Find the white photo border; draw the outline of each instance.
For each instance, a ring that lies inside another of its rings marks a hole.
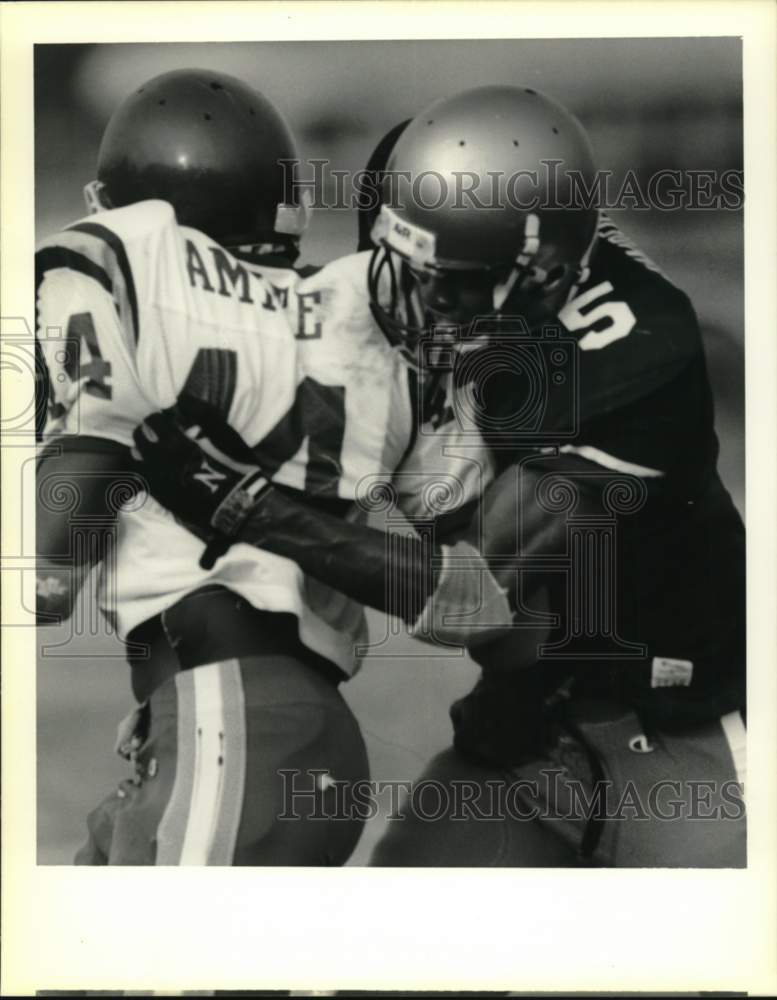
[[[521,2],[437,3],[2,3],[2,317],[33,317],[33,47],[34,43],[379,38],[742,36],[744,44],[748,590],[749,714],[749,868],[743,871],[635,870],[107,869],[35,866],[35,636],[29,628],[3,630],[3,994],[56,990],[314,989],[592,991],[747,991],[758,996],[777,989],[777,861],[775,572],[777,568],[777,308],[775,302],[775,94],[776,6],[769,2]],[[15,551],[21,452],[3,448],[3,552]],[[3,586],[3,622],[13,620],[20,595]]]

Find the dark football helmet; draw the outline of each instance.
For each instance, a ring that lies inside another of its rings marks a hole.
[[[399,137],[413,119],[406,119],[390,129],[381,139],[371,155],[358,185],[358,253],[373,248],[372,232],[377,218],[380,212],[380,193],[383,175],[390,155]]]
[[[590,143],[580,123],[556,102],[526,87],[490,86],[469,90],[429,105],[401,132],[387,160],[381,210],[371,234],[377,246],[370,265],[369,284],[373,312],[390,341],[412,346],[429,328],[464,330],[477,316],[521,315],[530,327],[553,317],[582,277],[596,237],[598,210],[583,200],[594,187],[595,169]]]
[[[225,246],[293,242],[306,229],[308,204],[295,196],[292,168],[284,168],[282,161],[298,159],[294,138],[282,116],[270,101],[243,82],[228,75],[207,70],[186,69],[162,74],[145,83],[123,101],[111,118],[103,136],[98,156],[97,179],[84,189],[89,210],[115,208],[152,198],[171,202],[180,224],[198,229]]]

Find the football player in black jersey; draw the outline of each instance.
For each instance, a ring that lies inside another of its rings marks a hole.
[[[717,473],[713,407],[698,321],[688,299],[590,203],[596,167],[581,125],[561,106],[528,88],[487,87],[436,102],[398,132],[386,162],[387,177],[421,178],[418,184],[388,188],[373,227],[372,309],[386,334],[414,357],[424,377],[420,423],[434,394],[436,422],[472,419],[491,447],[499,473],[477,508],[431,524],[433,539],[391,549],[380,532],[331,519],[274,490],[228,528],[232,535],[295,559],[306,572],[387,613],[404,615],[415,634],[434,642],[466,642],[483,675],[473,691],[453,706],[454,747],[433,760],[422,778],[442,785],[453,808],[433,823],[411,796],[402,820],[393,823],[372,858],[377,865],[664,866],[741,866],[745,864],[744,776],[745,626],[744,528]],[[155,443],[141,429],[135,437],[155,494],[175,511],[177,483],[190,488],[198,457],[169,414],[155,418]],[[189,526],[218,545],[224,543],[217,502],[202,494],[202,512]],[[226,427],[210,429],[227,451],[232,443]]]

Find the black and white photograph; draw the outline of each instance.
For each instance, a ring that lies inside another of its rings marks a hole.
[[[739,867],[745,865],[745,578],[743,444],[743,210],[741,42],[707,39],[259,44],[42,46],[36,52],[37,309],[43,392],[39,485],[39,861],[138,864]],[[128,655],[102,659],[95,605]],[[110,732],[124,714],[117,750],[129,765],[113,762]],[[101,577],[71,608],[92,565]],[[44,615],[67,619],[49,637]]]
[[[32,122],[28,124],[35,255],[14,264],[34,272],[34,311],[3,313],[4,369],[34,376],[34,402],[3,424],[4,465],[21,483],[19,543],[3,541],[19,568],[20,611],[12,623],[34,638],[34,688],[27,730],[35,876],[144,886],[157,907],[153,869],[187,868],[190,887],[217,868],[226,887],[343,868],[424,881],[427,876],[554,879],[604,887],[610,878],[749,878],[767,859],[749,816],[748,719],[772,727],[752,672],[774,674],[774,649],[751,652],[774,596],[752,591],[753,575],[774,534],[754,546],[752,450],[752,397],[750,360],[767,332],[751,307],[746,232],[745,44],[741,32],[605,35],[541,37],[504,24],[508,37],[345,37],[261,37],[259,3],[247,34],[191,40],[45,36],[31,47]],[[105,990],[133,984],[103,973],[60,985]],[[512,991],[534,986],[516,965]],[[461,921],[481,919],[464,894]],[[180,981],[188,988],[232,986],[230,982]],[[363,4],[338,4],[341,22]]]

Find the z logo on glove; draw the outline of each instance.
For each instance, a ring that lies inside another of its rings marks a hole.
[[[218,558],[227,551],[255,507],[272,488],[271,482],[253,458],[252,450],[217,411],[198,400],[180,400],[176,406],[166,411],[151,414],[133,431],[133,456],[152,496],[175,516],[181,524],[207,544],[199,565],[209,570]]]
[[[226,479],[225,474],[219,472],[210,466],[205,459],[201,466],[201,471],[194,474],[193,478],[199,481],[209,488],[212,493],[218,492],[218,483]]]

